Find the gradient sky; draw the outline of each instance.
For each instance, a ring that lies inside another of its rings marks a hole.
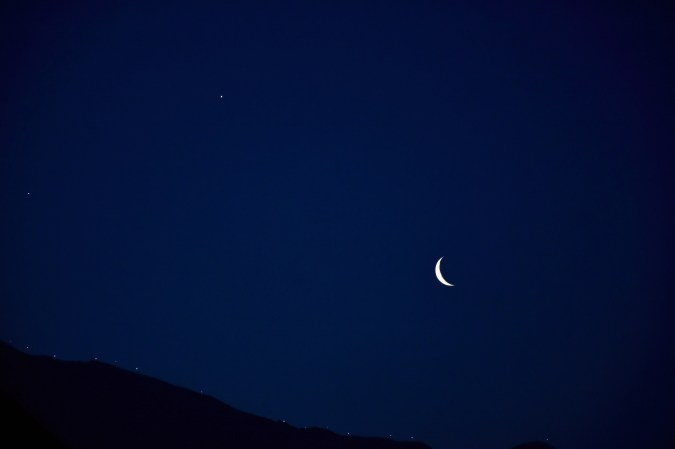
[[[675,419],[674,247],[674,128],[673,11],[645,3],[623,8],[494,4],[483,8],[431,2],[241,2],[100,5],[82,2],[15,3],[0,10],[0,338],[32,353],[77,360],[96,358],[210,394],[238,408],[299,426],[325,426],[337,432],[423,440],[437,449],[504,449],[527,440],[546,439],[561,448],[659,447]],[[434,277],[434,264],[443,255],[443,274],[455,287],[443,287]]]

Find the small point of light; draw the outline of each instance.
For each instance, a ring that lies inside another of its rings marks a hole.
[[[27,195],[30,195],[30,192],[27,192]]]
[[[220,95],[220,98],[223,98],[223,95]]]
[[[54,358],[57,356],[54,354],[53,357]]]
[[[140,368],[136,367],[135,370],[138,370]]]

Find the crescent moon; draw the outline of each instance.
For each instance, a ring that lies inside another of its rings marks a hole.
[[[435,273],[438,280],[443,284],[450,287],[451,287],[455,285],[449,283],[443,278],[440,267],[441,261],[443,258],[442,256],[437,262],[435,268]]]

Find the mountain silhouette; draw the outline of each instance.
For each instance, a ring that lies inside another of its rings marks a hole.
[[[240,411],[212,397],[171,385],[165,382],[99,362],[68,362],[49,357],[27,355],[0,341],[0,395],[3,416],[9,416],[1,445],[5,447],[39,447],[64,449],[151,448],[195,448],[262,449],[277,448],[302,449],[431,449],[428,445],[418,442],[399,442],[383,438],[344,436],[322,428],[300,428]]]
[[[8,448],[34,448],[55,449],[162,448],[295,449],[432,449],[422,442],[400,442],[384,438],[339,435],[323,428],[296,428],[284,422],[275,421],[238,410],[212,397],[170,384],[163,381],[96,361],[80,362],[62,361],[52,357],[28,355],[0,341],[0,412],[3,417],[0,446]],[[517,446],[512,449],[555,449],[546,443],[533,442]]]
[[[521,444],[514,447],[511,449],[555,449],[553,446],[547,443],[543,442],[530,442],[522,444]]]

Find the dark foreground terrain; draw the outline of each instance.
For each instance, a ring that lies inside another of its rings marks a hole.
[[[3,415],[11,418],[5,423],[0,446],[7,447],[11,436],[21,443],[18,447],[30,446],[62,448],[205,448],[256,449],[260,448],[393,449],[430,449],[427,445],[417,442],[398,442],[382,438],[370,438],[342,436],[325,429],[314,428],[302,429],[237,410],[209,396],[174,386],[156,379],[129,372],[101,362],[67,362],[47,357],[27,355],[0,342],[0,387]]]
[[[303,449],[430,449],[428,445],[418,442],[398,442],[383,438],[370,438],[340,435],[325,429],[314,428],[302,429],[240,411],[209,396],[201,394],[100,362],[67,362],[48,357],[28,355],[0,342],[0,403],[3,419],[0,446],[10,448],[36,447],[66,449],[145,448],[199,448],[260,449],[278,448]],[[545,444],[530,443],[518,449],[544,449],[552,447]]]

